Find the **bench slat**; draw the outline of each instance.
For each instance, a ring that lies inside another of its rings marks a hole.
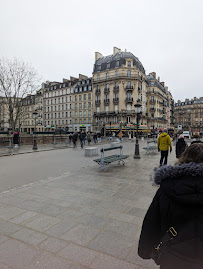
[[[124,147],[122,146],[116,146],[114,147],[107,148],[103,148],[99,151],[103,152],[117,149],[121,149]]]

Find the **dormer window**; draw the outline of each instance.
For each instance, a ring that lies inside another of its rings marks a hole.
[[[98,65],[98,71],[101,71],[101,65]]]
[[[107,69],[110,69],[110,63],[107,63]]]
[[[128,67],[131,67],[131,61],[128,61],[127,64]]]
[[[116,61],[116,67],[119,67],[119,61]]]

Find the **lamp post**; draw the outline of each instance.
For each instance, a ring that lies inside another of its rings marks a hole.
[[[38,114],[35,110],[33,113],[33,117],[35,121],[35,126],[34,130],[35,134],[33,136],[33,150],[37,150],[38,149],[37,145],[36,130],[36,121]]]
[[[134,105],[135,109],[135,112],[137,116],[136,118],[137,124],[137,129],[136,140],[135,149],[134,158],[136,159],[140,159],[139,149],[138,138],[138,128],[140,117],[141,111],[141,107],[142,105],[138,103]]]

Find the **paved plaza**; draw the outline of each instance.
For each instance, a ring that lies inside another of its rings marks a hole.
[[[124,149],[124,154],[130,154],[124,165],[119,166],[115,163],[110,165],[105,171],[100,171],[97,164],[93,162],[94,157],[84,157],[84,150],[70,148],[19,155],[2,157],[0,161],[0,168],[5,170],[1,175],[1,181],[3,176],[12,177],[14,161],[19,169],[15,171],[15,181],[19,181],[17,177],[25,175],[26,184],[13,185],[14,189],[5,185],[0,194],[0,269],[89,269],[152,269],[159,268],[150,260],[145,261],[137,256],[137,247],[143,218],[157,189],[150,180],[153,169],[159,162],[159,153],[146,155],[142,148],[146,145],[146,141],[140,143],[141,159],[137,160],[133,159],[134,143],[129,141],[123,143]],[[30,174],[25,171],[34,165],[34,160],[38,160],[39,168],[35,164],[33,173],[44,176],[26,181]],[[169,157],[169,163],[175,163],[174,148]],[[47,166],[50,162],[50,172]],[[24,168],[24,174],[20,165]],[[27,166],[30,161],[30,167]]]

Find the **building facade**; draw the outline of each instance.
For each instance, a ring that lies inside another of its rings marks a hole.
[[[63,82],[51,82],[47,81],[43,86],[44,90],[43,99],[43,107],[44,107],[43,111],[44,129],[50,131],[57,129],[64,129],[68,131],[73,131],[73,112],[74,114],[73,105],[73,99],[74,87],[78,80],[79,79],[70,76],[70,80],[64,79],[63,78]]]
[[[165,86],[165,82],[160,82],[160,77],[156,78],[156,74],[157,73],[153,72],[147,76],[148,84],[147,90],[148,102],[147,100],[148,108],[148,126],[149,126],[151,130],[158,130],[166,128],[169,129],[174,127],[174,101],[172,95],[169,91],[167,86]]]
[[[79,74],[79,79],[76,85],[75,86],[73,96],[73,111],[74,109],[73,118],[73,130],[76,131],[83,131],[87,132],[88,131],[92,131],[93,106],[92,105],[92,78],[87,78],[89,77]]]
[[[198,98],[194,97],[193,99],[189,100],[190,99],[185,99],[185,101],[182,101],[178,100],[178,101],[175,105],[175,127],[183,130],[190,131],[195,132],[193,131],[198,131],[202,133],[203,129],[203,122],[202,124],[203,118],[203,97]]]
[[[137,57],[136,57],[131,53],[126,51],[124,52],[114,46],[113,50],[113,54],[108,56],[104,56],[96,51],[95,56],[95,61],[93,73],[93,112],[94,110],[93,129],[96,131],[101,131],[102,127],[104,130],[111,129],[117,129],[118,130],[124,126],[128,129],[130,128],[135,129],[136,121],[136,115],[134,105],[138,103],[142,105],[142,113],[140,121],[140,129],[147,128],[147,104],[146,106],[147,98],[147,79],[144,68],[142,64]]]

